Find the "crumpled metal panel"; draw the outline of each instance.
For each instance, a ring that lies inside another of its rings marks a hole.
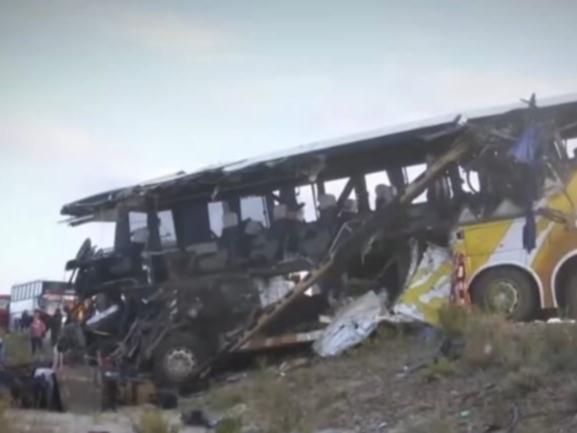
[[[425,322],[434,326],[439,324],[439,311],[443,305],[449,302],[451,291],[453,264],[452,257],[448,249],[430,244],[425,251],[417,269],[410,279],[406,289],[402,294],[393,309],[395,313],[404,315],[419,321]]]
[[[386,302],[386,298],[377,296],[373,291],[369,291],[364,295],[347,305],[338,312],[334,319],[324,331],[320,338],[316,340],[313,346],[314,351],[319,355],[323,357],[337,356],[349,348],[356,345],[366,339],[376,328],[383,319],[381,313]]]

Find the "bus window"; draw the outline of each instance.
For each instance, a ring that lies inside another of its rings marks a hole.
[[[149,231],[148,226],[147,215],[145,212],[141,212],[131,211],[129,214],[129,228],[130,238],[131,242],[144,245],[147,245],[149,240]]]
[[[384,171],[375,172],[365,175],[366,183],[369,196],[369,201],[370,209],[375,211],[377,198],[376,193],[377,186],[383,185],[390,186],[391,184],[386,170],[382,170]]]
[[[406,175],[406,179],[407,177],[409,183],[413,182],[416,178],[426,171],[427,165],[423,163],[422,164],[418,164],[406,167],[405,169]],[[425,191],[414,199],[412,203],[425,203],[427,200],[427,191]]]
[[[173,215],[171,210],[166,210],[158,212],[159,222],[159,227],[161,243],[162,247],[170,247],[176,245],[176,234],[174,224],[174,220]]]
[[[575,159],[577,155],[577,139],[571,139],[566,141],[566,144],[567,154],[570,159]]]
[[[338,199],[343,191],[349,179],[347,178],[340,178],[342,179],[337,179],[325,182],[325,190],[326,194],[330,194],[335,196]],[[351,192],[347,198],[354,198],[354,193],[351,189]]]
[[[210,229],[213,234],[218,237],[222,235],[223,226],[223,222],[224,206],[222,200],[217,202],[210,202],[208,205],[209,217]]]
[[[243,197],[240,202],[241,206],[241,218],[243,221],[249,219],[262,223],[265,227],[269,226],[266,202],[264,198],[259,196],[250,196],[248,197]]]
[[[298,203],[303,205],[301,209],[302,209],[302,216],[306,222],[313,222],[317,220],[317,205],[315,197],[315,192],[312,185],[305,185],[297,188],[297,199]]]
[[[460,167],[459,169],[460,175],[463,180],[463,190],[468,193],[476,193],[480,192],[480,186],[478,173],[475,171],[469,171],[468,173]]]
[[[207,202],[201,201],[189,202],[182,202],[175,206],[172,211],[174,220],[174,225],[179,246],[186,247],[195,244],[210,242],[212,238],[209,215],[209,207]]]

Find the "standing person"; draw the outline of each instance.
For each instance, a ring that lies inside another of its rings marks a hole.
[[[20,321],[21,329],[21,331],[25,331],[29,328],[32,321],[32,319],[27,310],[23,310]]]
[[[32,322],[30,326],[30,331],[31,351],[33,356],[42,349],[42,342],[47,329],[45,324],[41,317],[40,311],[36,310],[34,314]]]
[[[51,345],[54,347],[56,346],[61,329],[63,321],[63,317],[59,308],[57,308],[54,313],[50,320]]]
[[[4,328],[0,327],[0,365],[4,364],[5,362],[5,347],[4,338],[5,332]]]

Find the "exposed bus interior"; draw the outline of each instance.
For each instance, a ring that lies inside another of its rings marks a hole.
[[[457,226],[526,215],[529,205],[550,191],[561,188],[574,169],[574,160],[567,150],[567,141],[577,136],[577,102],[561,103],[537,108],[535,99],[517,109],[466,119],[461,118],[384,135],[377,134],[326,146],[314,146],[274,157],[240,162],[111,191],[68,204],[62,210],[72,225],[113,221],[115,225],[114,248],[109,251],[100,250],[87,239],[75,258],[68,263],[78,295],[85,298],[106,294],[102,310],[119,299],[141,298],[160,288],[175,288],[178,316],[198,325],[212,350],[217,351],[254,321],[262,312],[288,295],[306,274],[339,249],[382,209],[388,209],[409,186],[424,175],[462,136],[481,144],[456,163],[452,163],[409,205],[403,207],[393,219],[371,233],[370,239],[349,253],[339,269],[328,273],[291,307],[278,314],[264,329],[264,336],[322,328],[318,316],[332,310],[344,299],[369,290],[386,291],[391,306],[405,287],[415,244],[421,253],[428,243],[448,248]],[[115,331],[123,335],[137,313],[135,308],[123,322],[126,329]]]

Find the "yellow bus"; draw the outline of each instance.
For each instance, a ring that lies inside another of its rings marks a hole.
[[[541,317],[546,313],[565,314],[577,318],[577,180],[577,162],[569,156],[569,140],[575,137],[575,122],[564,126],[531,118],[531,125],[512,135],[510,147],[485,157],[481,155],[478,160],[469,165],[474,176],[467,205],[461,208],[446,246],[429,245],[415,271],[408,276],[406,287],[394,311],[433,323],[437,323],[439,307],[452,296],[455,300],[504,314],[515,320],[529,320]],[[536,144],[532,155],[523,154],[526,160],[518,161],[517,150],[527,151],[527,142]],[[527,140],[531,133],[534,141]]]
[[[465,280],[474,303],[509,314],[514,319],[527,320],[535,317],[539,310],[559,309],[562,313],[567,312],[573,317],[577,317],[577,233],[575,225],[576,211],[574,204],[577,200],[577,170],[571,170],[566,183],[562,188],[555,188],[547,192],[536,206],[535,231],[535,246],[530,252],[523,248],[523,236],[526,217],[498,217],[491,221],[461,225],[456,232],[453,250],[461,259],[457,277]]]

